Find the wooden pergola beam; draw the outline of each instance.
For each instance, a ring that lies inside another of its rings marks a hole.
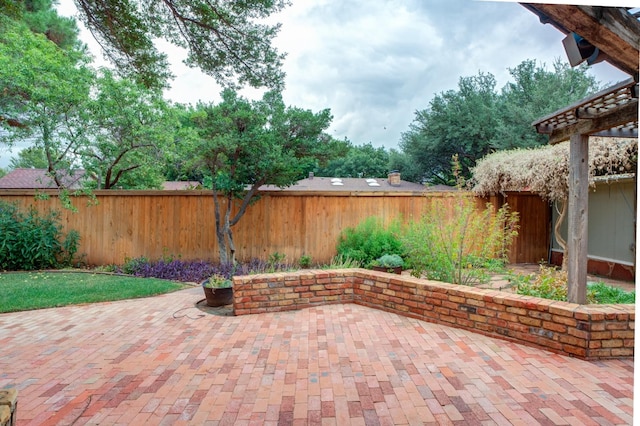
[[[564,33],[574,32],[587,40],[607,56],[606,61],[632,76],[636,76],[640,67],[640,22],[623,8],[592,6],[584,6],[553,4],[542,4],[520,3],[539,17],[542,23],[550,23]]]
[[[606,114],[589,118],[579,118],[575,124],[551,131],[549,138],[549,143],[553,144],[564,141],[569,140],[573,134],[579,134],[588,135],[603,131],[612,129],[618,126],[633,122],[638,120],[638,100],[634,99],[626,104]],[[579,112],[576,112],[576,116],[579,117]]]

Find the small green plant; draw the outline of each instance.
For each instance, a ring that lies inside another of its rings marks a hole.
[[[67,234],[62,242],[62,251],[60,255],[60,264],[64,266],[68,266],[72,265],[74,257],[77,252],[79,247],[80,235],[76,230],[70,230]]]
[[[566,271],[559,270],[555,267],[540,265],[539,273],[524,275],[518,274],[510,276],[510,280],[516,284],[516,292],[519,294],[533,296],[553,300],[566,301],[568,292],[567,277]],[[635,292],[627,292],[621,289],[610,286],[602,282],[588,283],[587,288],[587,302],[591,304],[631,304],[635,303]]]
[[[389,226],[385,227],[381,219],[376,217],[369,217],[353,228],[347,228],[343,230],[338,240],[337,251],[339,255],[356,261],[363,266],[369,265],[376,259],[385,254],[396,254],[400,256],[404,255],[404,248],[401,239],[401,225],[399,221],[392,222]]]
[[[285,254],[277,252],[274,252],[269,256],[268,263],[274,265],[280,264],[281,263],[285,260],[286,256]]]
[[[232,281],[226,277],[222,275],[218,274],[214,274],[203,282],[203,287],[210,288],[220,289],[221,288],[228,288],[232,287]]]
[[[299,260],[298,263],[301,268],[306,269],[310,268],[312,264],[312,257],[309,255],[302,255]]]
[[[273,252],[269,257],[267,261],[268,267],[268,272],[275,272],[275,271],[280,269],[281,264],[283,264],[286,257],[286,255],[282,253],[277,252]]]
[[[117,273],[120,269],[118,265],[112,264],[108,264],[106,265],[102,265],[96,266],[96,267],[92,269],[97,272],[113,273]]]
[[[556,268],[543,265],[540,265],[539,270],[537,274],[517,275],[511,280],[516,284],[516,293],[518,294],[539,297],[552,300],[567,301],[567,273]]]
[[[122,267],[122,273],[129,275],[135,275],[138,270],[145,265],[149,264],[149,260],[143,256],[137,258],[133,258],[125,257],[125,261]]]
[[[635,291],[628,292],[616,287],[609,286],[603,282],[598,282],[594,283],[588,283],[588,293],[592,293],[597,303],[602,304],[635,304]]]
[[[323,269],[347,269],[358,268],[361,266],[359,262],[346,256],[339,255],[334,256],[329,264],[323,267]]]
[[[385,254],[372,262],[371,265],[372,266],[387,268],[395,268],[404,266],[404,261],[399,255],[395,254]]]
[[[180,259],[181,257],[179,254],[176,258],[176,256],[170,252],[168,247],[163,247],[162,261],[166,262],[164,263],[169,263],[177,259]]]

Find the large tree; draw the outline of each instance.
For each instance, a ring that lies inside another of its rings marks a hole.
[[[329,177],[374,178],[385,177],[389,171],[389,155],[383,146],[376,148],[370,143],[359,146],[351,146],[345,141],[346,152],[341,156],[330,161],[327,165],[316,170],[316,175]]]
[[[43,53],[46,58],[38,58],[36,64],[41,66],[34,71],[41,71],[47,67],[47,62],[57,55],[64,55],[68,53],[76,56],[73,51],[80,51],[82,47],[78,39],[78,31],[75,20],[57,15],[51,0],[18,0],[0,4],[0,45],[1,55],[0,60],[10,67],[0,70],[3,79],[0,83],[0,126],[24,127],[20,113],[20,104],[28,100],[29,91],[22,88],[19,81],[14,82],[6,79],[11,77],[11,73],[15,73],[16,80],[20,80],[24,74],[30,73],[35,55],[31,52],[25,51],[26,48],[38,49],[42,46],[47,46]],[[45,38],[61,49],[57,50],[45,43]],[[42,78],[47,79],[48,75],[42,73]],[[55,84],[55,80],[50,83]]]
[[[93,72],[88,66],[88,57],[82,50],[74,49],[63,50],[57,45],[42,34],[32,32],[24,22],[10,19],[0,14],[0,125],[5,131],[0,134],[0,141],[10,146],[17,141],[31,140],[34,147],[42,149],[46,156],[48,173],[60,188],[64,186],[61,177],[67,174],[74,161],[71,154],[76,148],[84,129],[82,117],[93,77]]]
[[[45,35],[51,41],[63,49],[68,50],[80,47],[80,42],[78,38],[79,31],[75,19],[67,17],[59,16],[54,8],[54,1],[50,0],[23,0],[17,2],[21,10],[20,18],[26,23],[33,32]]]
[[[116,77],[109,70],[103,70],[101,76],[96,81],[95,94],[87,105],[87,128],[91,130],[85,133],[85,142],[76,153],[82,158],[82,162],[86,170],[96,177],[97,189],[111,189],[115,188],[136,189],[159,188],[164,180],[163,171],[158,165],[163,163],[164,152],[172,152],[174,139],[179,123],[171,107],[162,97],[161,91],[148,89],[130,80]]]
[[[395,170],[400,172],[402,179],[408,181],[418,183],[423,183],[424,175],[420,166],[416,163],[413,160],[409,155],[404,152],[394,149],[390,149],[389,154],[389,170]]]
[[[29,147],[20,151],[17,158],[12,158],[9,165],[10,169],[23,168],[27,168],[46,169],[48,166],[47,158],[45,152],[42,148],[36,147]]]
[[[490,74],[480,73],[476,76],[460,78],[457,91],[452,90],[436,95],[430,103],[428,109],[416,112],[416,117],[410,125],[409,130],[402,134],[400,146],[413,162],[420,165],[424,179],[433,184],[454,184],[451,160],[453,156],[457,155],[464,175],[469,175],[469,169],[478,160],[491,151],[490,141],[495,134],[498,124],[496,115],[498,95],[495,91],[495,77]]]
[[[294,107],[285,107],[280,94],[276,92],[267,92],[262,100],[251,102],[237,95],[236,91],[226,90],[222,94],[222,102],[217,105],[199,105],[194,111],[194,121],[199,132],[199,140],[194,146],[194,155],[198,157],[210,172],[215,212],[215,222],[220,261],[224,263],[235,261],[235,247],[233,241],[232,227],[241,219],[251,202],[255,200],[260,187],[267,184],[285,187],[294,183],[304,175],[306,171],[318,161],[323,163],[332,157],[337,142],[325,133],[330,124],[332,117],[328,108],[317,113]]]
[[[499,125],[496,132],[491,141],[492,148],[497,150],[519,148],[533,147],[547,144],[548,137],[535,131],[531,123],[540,118],[598,91],[599,86],[595,78],[587,73],[587,65],[575,69],[557,59],[551,70],[539,65],[533,60],[526,60],[516,67],[508,69],[513,79],[504,86],[499,97],[498,107]]]
[[[283,83],[284,75],[280,68],[283,57],[270,45],[278,30],[280,25],[265,25],[261,20],[282,9],[289,3],[285,0],[224,1],[196,0],[75,0],[81,19],[101,45],[106,56],[123,72],[135,78],[148,87],[163,87],[170,76],[166,55],[158,51],[153,39],[164,39],[178,46],[186,48],[188,53],[186,63],[191,66],[198,67],[205,73],[211,75],[220,83],[227,86],[237,82],[257,87],[280,88]]]
[[[401,136],[400,147],[412,163],[419,166],[423,178],[431,183],[453,184],[451,172],[451,160],[454,154],[458,156],[464,178],[470,176],[470,170],[480,158],[497,150],[537,146],[546,143],[545,139],[536,133],[531,123],[536,119],[597,91],[598,85],[594,78],[588,75],[586,66],[574,69],[557,61],[551,71],[528,59],[509,71],[513,79],[498,93],[494,76],[480,72],[477,76],[460,78],[457,90],[450,90],[435,96],[427,109],[418,111],[408,131]]]

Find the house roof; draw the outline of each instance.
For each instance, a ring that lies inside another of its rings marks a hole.
[[[201,186],[200,182],[196,181],[165,181],[162,185],[162,190],[186,190],[199,188]]]
[[[0,179],[0,189],[52,189],[57,188],[56,182],[47,175],[47,169],[21,168],[16,168]],[[72,176],[63,176],[62,182],[65,187],[71,189],[78,189],[82,187],[81,179],[85,174],[85,170],[76,170]]]
[[[360,178],[342,178],[320,177],[311,177],[300,180],[293,185],[285,188],[280,188],[273,185],[265,185],[259,188],[262,191],[307,192],[320,191],[342,192],[346,191],[353,192],[422,192],[432,190],[445,190],[444,187],[429,187],[419,184],[402,180],[396,185],[391,185],[387,178],[368,179]],[[446,191],[452,188],[446,187]]]

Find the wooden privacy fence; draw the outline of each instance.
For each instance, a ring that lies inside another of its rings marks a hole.
[[[34,191],[5,190],[0,192],[0,201],[16,202],[23,207],[34,206],[38,211],[59,210],[65,231],[73,228],[80,233],[81,239],[78,254],[84,254],[86,263],[91,265],[122,264],[126,258],[145,257],[155,259],[170,255],[184,259],[217,260],[218,250],[215,236],[213,198],[210,191],[95,191],[98,204],[92,205],[85,196],[71,199],[78,212],[63,209],[54,191],[48,200],[36,199]],[[285,254],[288,261],[295,261],[303,255],[311,255],[314,262],[328,262],[335,255],[338,236],[343,229],[354,226],[369,216],[379,216],[386,224],[397,218],[406,221],[419,219],[427,203],[439,203],[444,208],[449,208],[454,198],[450,192],[406,193],[375,193],[327,192],[299,193],[274,191],[261,193],[261,198],[249,207],[245,215],[233,229],[238,259],[265,258],[276,252]],[[550,213],[549,206],[538,197],[527,193],[512,193],[508,197],[476,198],[479,209],[489,202],[498,207],[507,201],[513,210],[520,213],[520,229],[511,251],[510,259],[511,263],[536,262],[548,258]]]

